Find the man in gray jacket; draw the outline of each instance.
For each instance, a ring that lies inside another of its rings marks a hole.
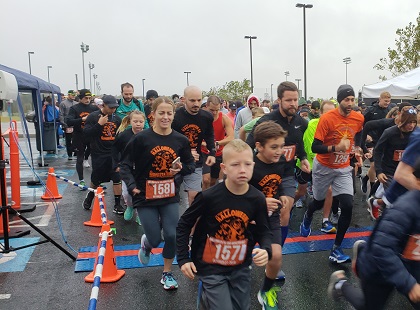
[[[67,99],[61,102],[59,106],[59,119],[62,126],[63,130],[65,133],[66,148],[68,157],[68,160],[72,160],[73,151],[72,142],[73,127],[68,126],[66,123],[66,119],[70,109],[73,105],[77,104],[78,103],[74,100],[77,94],[75,90],[69,90],[68,92]]]

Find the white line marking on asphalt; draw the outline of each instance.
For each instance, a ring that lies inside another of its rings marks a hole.
[[[0,294],[0,300],[5,299],[10,299],[11,298],[11,294]]]

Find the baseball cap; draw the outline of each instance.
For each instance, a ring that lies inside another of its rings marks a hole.
[[[68,90],[68,94],[75,95],[77,95],[77,92],[73,90]]]
[[[115,108],[119,107],[119,105],[115,97],[111,95],[106,95],[102,97],[102,102],[110,108]]]
[[[229,109],[234,110],[238,109],[237,108],[237,107],[236,103],[233,102],[229,104]]]
[[[81,91],[80,89],[79,98],[80,98],[83,99],[81,98],[87,97],[91,97],[92,95],[89,89],[82,89]]]

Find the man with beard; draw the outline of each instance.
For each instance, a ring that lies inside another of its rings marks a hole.
[[[119,101],[119,106],[116,111],[117,116],[118,116],[122,119],[136,109],[144,113],[145,113],[144,106],[142,102],[133,97],[134,92],[134,88],[132,84],[131,84],[127,82],[121,85],[121,94],[122,98]],[[149,124],[146,120],[144,128],[145,129],[149,128]]]
[[[349,85],[342,85],[338,88],[337,95],[337,100],[339,103],[339,107],[322,115],[318,124],[312,146],[312,151],[317,154],[313,161],[312,171],[313,185],[313,200],[308,207],[300,227],[300,234],[304,237],[310,236],[311,230],[311,222],[315,211],[323,208],[328,189],[331,185],[333,196],[338,198],[341,210],[341,214],[338,221],[338,228],[334,244],[329,257],[330,262],[343,263],[350,260],[349,256],[344,254],[341,245],[351,220],[353,204],[353,187],[352,172],[353,168],[350,165],[350,152],[361,152],[359,145],[364,118],[361,114],[356,112],[352,109],[355,99],[353,88]]]
[[[72,143],[73,127],[68,126],[66,122],[66,119],[69,113],[71,107],[77,103],[78,102],[74,101],[76,94],[75,90],[69,90],[68,93],[67,99],[61,102],[59,106],[59,119],[65,133],[66,151],[67,149],[68,160],[72,160],[72,156],[73,150]]]
[[[304,149],[303,139],[303,135],[307,127],[308,122],[302,118],[297,113],[299,96],[297,87],[294,83],[286,81],[281,83],[277,89],[279,108],[261,117],[257,122],[252,131],[247,138],[247,142],[253,149],[255,148],[254,133],[255,129],[260,123],[271,120],[279,124],[287,133],[285,140],[284,154],[286,162],[282,183],[284,194],[287,199],[287,204],[282,206],[280,218],[281,226],[281,245],[283,245],[288,234],[290,216],[290,212],[293,204],[296,190],[294,175],[294,170],[296,163],[296,157],[301,160],[301,170],[310,174],[310,165],[307,159],[307,155]]]
[[[195,161],[195,171],[191,174],[184,176],[183,180],[184,188],[188,193],[188,201],[190,206],[198,192],[201,192],[203,157],[201,150],[202,141],[205,140],[209,154],[205,162],[208,167],[212,166],[216,161],[215,154],[216,152],[215,147],[213,123],[213,116],[208,112],[200,109],[202,102],[202,92],[197,86],[189,86],[184,90],[185,106],[177,110],[171,127],[178,132],[183,134],[189,139],[191,151]]]

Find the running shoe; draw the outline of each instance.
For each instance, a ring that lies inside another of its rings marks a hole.
[[[308,237],[311,233],[311,223],[312,219],[310,219],[307,217],[307,213],[305,212],[303,220],[300,226],[300,232],[301,236],[306,237]]]
[[[324,221],[322,224],[322,226],[321,231],[328,234],[335,234],[337,230],[336,229],[330,221]]]
[[[301,198],[299,198],[295,203],[295,207],[298,208],[302,208],[303,206],[303,202]]]
[[[131,206],[127,206],[126,210],[124,212],[124,220],[129,221],[132,219],[134,211],[134,208]]]
[[[337,225],[338,223],[339,218],[339,214],[337,211],[337,214],[332,213],[330,217],[330,221],[333,225]]]
[[[89,160],[84,160],[83,163],[83,167],[86,168],[90,168],[91,167],[88,161]]]
[[[114,207],[113,212],[119,215],[124,214],[124,210],[125,211],[123,207],[122,206],[118,204],[119,205],[114,205]]]
[[[336,249],[331,250],[330,257],[329,255],[329,260],[338,264],[339,264],[351,261],[351,257],[345,254],[344,253],[341,247],[337,247]]]
[[[369,178],[366,174],[362,179],[361,177],[361,190],[363,193],[367,193],[368,188]]]
[[[280,270],[277,275],[276,278],[276,280],[285,280],[286,277],[284,272],[282,271],[284,270]]]
[[[141,221],[139,217],[137,213],[136,215],[136,220],[135,220],[138,225],[141,226],[141,224],[142,226]]]
[[[162,276],[161,281],[160,281],[163,286],[165,290],[171,290],[176,289],[178,288],[178,284],[176,280],[173,276],[171,272],[163,272]]]
[[[355,275],[358,277],[357,266],[356,266],[359,253],[366,245],[366,241],[362,240],[358,240],[354,243],[353,248],[353,252],[352,265],[352,269]]]
[[[86,187],[86,184],[84,180],[80,180],[79,183],[79,185]],[[84,191],[88,189],[85,188],[80,188],[79,186],[79,190]]]
[[[280,289],[279,287],[273,286],[269,291],[265,292],[259,291],[257,295],[258,300],[261,305],[263,310],[273,310],[278,309],[278,302],[277,293]]]
[[[91,192],[88,192],[84,200],[82,205],[85,210],[89,210],[91,207],[94,196],[94,195],[91,194]]]
[[[145,243],[147,239],[145,234],[143,234],[141,238],[141,245],[140,249],[138,253],[138,258],[141,264],[146,265],[148,265],[150,260],[150,255],[151,249],[147,248]]]
[[[333,299],[334,301],[338,301],[343,295],[341,289],[336,289],[336,284],[340,281],[346,281],[348,280],[343,270],[340,270],[336,271],[331,274],[329,283],[328,288],[328,293],[329,297]]]
[[[381,215],[382,211],[381,212],[381,207],[375,202],[375,198],[374,197],[370,197],[367,201],[368,205],[368,209],[367,210],[369,211],[370,215],[373,220],[377,220]]]

